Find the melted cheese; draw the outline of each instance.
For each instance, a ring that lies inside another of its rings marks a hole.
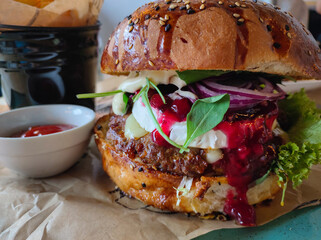
[[[127,118],[125,126],[125,137],[129,139],[134,138],[138,139],[139,138],[145,136],[148,132],[143,129],[138,123],[132,114]]]
[[[118,88],[124,92],[134,93],[141,88],[146,85],[146,77],[156,85],[161,84],[172,84],[176,85],[179,89],[186,85],[184,81],[180,79],[175,71],[143,71],[139,72],[134,72],[130,73],[128,77]]]
[[[123,100],[123,94],[125,93],[119,93],[115,95],[113,99],[112,106],[113,112],[117,115],[124,115],[126,112],[126,106]]]

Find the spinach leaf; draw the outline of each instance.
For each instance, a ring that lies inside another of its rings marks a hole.
[[[203,99],[198,99],[193,105],[191,110],[187,116],[187,137],[185,142],[183,146],[186,147],[196,138],[207,132],[219,124],[222,120],[229,107],[230,101],[230,97],[227,93],[223,95],[220,95]]]
[[[282,80],[285,79],[289,80],[296,81],[295,79],[290,76],[283,76],[274,74],[270,74],[261,72],[239,71],[234,71],[214,70],[188,70],[182,71],[183,72],[177,71],[179,78],[183,80],[188,84],[194,83],[211,77],[216,77],[229,73],[233,75],[229,77],[234,80],[238,79],[242,79],[248,81],[259,78],[257,77],[262,77],[269,81],[281,84]]]
[[[185,84],[190,84],[207,78],[215,76],[219,76],[229,72],[230,71],[216,70],[188,70],[180,72],[178,70],[177,73],[180,79],[184,80],[187,83]]]

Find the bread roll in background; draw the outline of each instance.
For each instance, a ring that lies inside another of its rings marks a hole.
[[[96,23],[103,3],[103,0],[46,0],[0,0],[0,24],[23,26],[52,27],[71,27],[92,25]]]

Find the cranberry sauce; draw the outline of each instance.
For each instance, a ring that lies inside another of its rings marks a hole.
[[[167,96],[165,98],[166,104],[164,104],[159,94],[155,92],[153,95],[149,94],[150,101],[151,107],[159,110],[160,114],[157,119],[164,133],[169,136],[172,125],[178,122],[186,121],[186,117],[191,108],[192,104],[190,100],[186,98],[178,98],[174,100]],[[152,133],[152,140],[159,145],[168,147],[171,146],[160,134],[156,129]]]
[[[240,225],[249,226],[255,226],[256,216],[254,207],[249,205],[247,202],[246,193],[246,189],[245,191],[241,191],[236,197],[233,192],[232,190],[228,192],[224,208],[224,212],[235,219]]]
[[[255,226],[256,220],[254,207],[249,205],[246,194],[248,189],[248,185],[264,175],[271,166],[272,162],[276,157],[276,149],[278,144],[272,133],[272,126],[278,115],[278,108],[276,102],[264,101],[250,109],[246,109],[235,111],[229,110],[225,115],[223,121],[214,128],[214,130],[220,130],[227,136],[227,147],[223,150],[223,158],[212,165],[213,169],[223,169],[229,184],[236,189],[228,193],[226,202],[224,208],[224,212],[235,219],[239,224],[249,226]],[[149,97],[151,106],[159,111],[158,118],[161,127],[165,134],[169,136],[173,123],[186,121],[186,117],[192,106],[192,102],[186,98],[178,98],[174,100],[165,95],[166,103],[165,105],[159,95],[156,91],[149,91]],[[159,145],[167,147],[171,145],[161,136],[157,130],[152,131],[152,140]]]
[[[228,141],[228,148],[223,149],[224,156],[222,160],[218,161],[214,166],[224,169],[229,185],[235,187],[236,193],[231,192],[228,194],[224,209],[225,213],[235,218],[238,223],[242,225],[251,226],[255,225],[256,220],[254,208],[248,204],[246,194],[248,189],[248,185],[265,174],[270,167],[272,162],[276,157],[276,143],[273,138],[272,131],[272,126],[277,116],[278,109],[276,103],[265,103],[261,105],[260,115],[256,115],[256,117],[250,120],[226,121],[222,122],[214,129],[223,131],[227,137]],[[230,115],[227,119],[235,118]],[[268,112],[264,114],[264,110]]]

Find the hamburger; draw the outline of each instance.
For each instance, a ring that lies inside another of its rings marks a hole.
[[[116,91],[98,95],[114,95],[111,113],[99,119],[95,127],[95,140],[102,155],[103,168],[119,188],[128,195],[154,207],[164,210],[194,214],[204,217],[214,217],[221,213],[242,225],[255,226],[255,205],[273,197],[283,187],[283,194],[289,181],[296,187],[307,177],[311,166],[320,162],[321,145],[319,138],[321,131],[320,112],[312,101],[308,99],[303,90],[297,94],[287,95],[280,86],[284,80],[321,79],[321,51],[309,31],[290,14],[270,4],[258,1],[210,0],[168,1],[154,1],[143,6],[122,21],[112,34],[104,50],[101,61],[101,69],[103,73],[128,76]]]

